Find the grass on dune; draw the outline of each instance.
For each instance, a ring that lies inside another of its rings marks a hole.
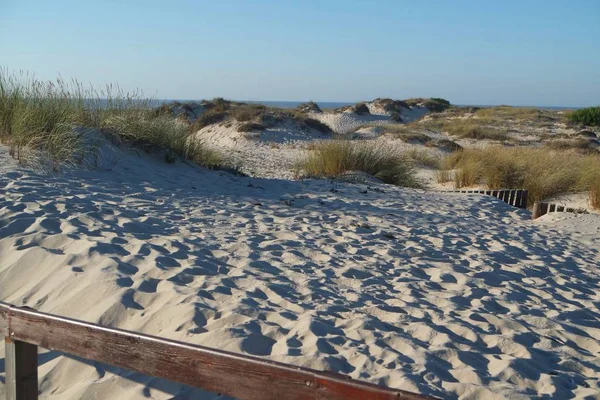
[[[478,185],[485,185],[490,189],[513,188],[524,188],[530,191],[529,202],[540,201],[558,194],[579,191],[589,191],[593,207],[598,207],[598,199],[600,195],[600,154],[584,154],[571,150],[551,150],[543,148],[509,147],[500,147],[496,146],[483,149],[466,149],[451,154],[444,160],[445,170],[454,170],[454,179],[456,188]]]
[[[166,159],[172,161],[177,157],[185,157],[201,165],[215,167],[222,163],[222,157],[199,142],[193,140],[188,127],[165,113],[156,112],[151,106],[151,99],[145,98],[138,92],[124,93],[118,87],[110,85],[99,91],[93,88],[85,89],[76,81],[68,82],[60,78],[54,81],[43,81],[26,74],[10,74],[5,70],[0,70],[0,141],[9,145],[12,155],[20,161],[41,160],[53,170],[58,170],[64,166],[81,163],[86,152],[92,151],[91,146],[85,136],[91,127],[109,135],[115,142],[123,142],[152,151],[163,151]]]
[[[421,187],[415,176],[412,163],[407,157],[395,152],[379,142],[340,140],[331,140],[316,143],[306,158],[300,162],[299,168],[303,171],[305,176],[320,177],[335,177],[349,171],[360,171],[368,173],[390,184],[408,187]]]

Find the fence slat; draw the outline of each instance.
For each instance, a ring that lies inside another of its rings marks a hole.
[[[520,190],[516,190],[514,205],[518,208],[523,208],[522,205],[522,200],[523,190],[519,189]]]
[[[6,397],[7,400],[36,400],[38,396],[37,352],[37,346],[27,343],[10,339],[6,336],[5,343]]]
[[[541,203],[537,201],[535,202],[534,203],[532,213],[532,219],[534,219],[534,220],[540,217],[541,217]]]
[[[227,352],[107,327],[33,311],[16,308],[0,303],[0,323],[10,321],[11,338],[85,358],[215,392],[228,395],[242,400],[277,399],[328,399],[337,400],[350,399],[395,400],[399,398],[412,400],[431,399],[431,397],[352,380],[342,375],[317,371]],[[10,318],[1,317],[3,313],[10,314]]]

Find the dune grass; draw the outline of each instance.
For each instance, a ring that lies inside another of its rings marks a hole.
[[[455,169],[455,184],[456,188],[478,185],[485,185],[490,189],[513,188],[524,188],[529,190],[530,194],[529,199],[531,205],[533,201],[540,201],[558,194],[580,191],[589,191],[591,199],[597,199],[600,179],[600,155],[594,154],[584,154],[571,150],[551,150],[543,148],[507,147],[500,147],[496,146],[483,149],[466,149],[450,154],[444,161],[445,170]]]
[[[510,139],[510,136],[504,131],[492,127],[486,126],[486,121],[478,119],[471,118],[467,119],[454,119],[445,121],[442,126],[442,130],[453,136],[460,138],[465,138],[483,140],[487,140],[506,141]]]
[[[300,162],[299,167],[303,172],[305,176],[318,177],[335,177],[349,171],[360,171],[368,173],[390,184],[408,187],[421,187],[415,176],[411,161],[406,157],[390,149],[380,142],[340,140],[331,140],[316,143],[306,158]]]
[[[152,99],[145,98],[138,92],[124,93],[117,86],[109,85],[99,91],[93,88],[86,89],[77,81],[66,81],[61,78],[54,81],[43,81],[26,74],[10,74],[5,70],[0,70],[0,141],[9,145],[11,154],[21,162],[40,161],[54,170],[81,163],[86,153],[92,151],[90,141],[85,138],[91,128],[108,136],[115,142],[128,144],[148,150],[164,152],[166,160],[173,161],[177,157],[185,157],[205,166],[216,167],[219,156],[191,138],[188,126],[165,113],[158,112],[151,107]]]

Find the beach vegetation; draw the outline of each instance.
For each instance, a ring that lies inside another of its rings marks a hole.
[[[589,191],[591,200],[597,199],[600,176],[600,154],[584,154],[570,149],[564,150],[552,150],[545,148],[492,146],[484,149],[465,149],[452,153],[446,157],[443,163],[443,170],[454,170],[454,178],[456,188],[468,187],[478,185],[484,186],[490,189],[528,189],[530,206],[535,201],[541,201],[555,195],[571,192]]]
[[[407,156],[393,150],[382,142],[364,141],[355,141],[339,139],[319,142],[314,144],[306,157],[300,161],[299,166],[303,176],[316,177],[325,177],[330,178],[339,176],[348,171],[362,171],[382,180],[386,183],[408,187],[421,187],[420,182],[416,179],[413,164]]]
[[[108,85],[100,90],[85,88],[77,81],[66,81],[61,78],[51,81],[44,81],[25,73],[12,75],[5,70],[0,70],[0,140],[9,145],[11,155],[21,162],[39,161],[54,170],[82,163],[86,154],[94,151],[93,141],[89,137],[92,133],[104,135],[114,143],[125,144],[150,151],[157,151],[165,154],[165,160],[173,161],[175,157],[184,157],[204,166],[215,167],[223,161],[216,151],[208,149],[205,144],[194,140],[186,124],[178,120],[164,110],[158,112],[153,106],[153,100],[137,92],[123,93],[117,85]]]
[[[577,110],[573,111],[568,114],[568,118],[571,122],[591,126],[600,126],[600,106],[596,107],[590,107]]]

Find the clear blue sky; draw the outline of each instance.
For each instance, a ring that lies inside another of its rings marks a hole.
[[[249,100],[280,100],[357,101],[381,97],[404,98],[418,96],[444,97],[456,104],[499,104],[557,106],[583,106],[600,104],[600,0],[440,1],[414,0],[312,0],[108,1],[55,1],[0,0],[0,66],[13,70],[28,70],[46,79],[58,74],[97,84],[117,82],[125,89],[140,88],[161,98],[194,99],[220,97]]]

